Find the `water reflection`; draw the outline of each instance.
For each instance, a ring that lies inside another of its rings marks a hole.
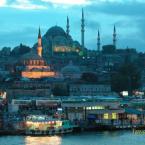
[[[60,136],[37,137],[25,136],[1,136],[0,139],[0,145],[123,145],[121,144],[128,145],[145,145],[145,136],[144,134],[140,135],[135,134],[131,131],[121,131],[109,132],[105,131],[107,132],[87,132],[75,134],[68,134]]]
[[[57,136],[45,137],[33,137],[29,136],[25,138],[25,145],[39,145],[37,144],[42,145],[61,145],[61,137]]]

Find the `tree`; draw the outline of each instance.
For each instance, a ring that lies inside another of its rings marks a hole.
[[[141,75],[139,70],[133,63],[129,62],[128,63],[124,63],[120,68],[116,74],[112,75],[111,79],[112,89],[113,91],[120,92],[125,90],[129,91],[130,95],[131,94],[133,90],[138,89],[140,86],[140,81]]]
[[[69,95],[69,91],[68,86],[64,86],[61,84],[59,85],[55,85],[52,90],[52,94],[55,96],[68,96]]]
[[[21,55],[25,54],[31,51],[31,48],[25,45],[21,44],[20,45],[16,47],[12,50],[11,54],[15,56],[18,55],[18,56]]]
[[[95,73],[87,72],[85,73],[83,73],[81,79],[83,81],[90,83],[96,83],[98,81],[98,77]]]

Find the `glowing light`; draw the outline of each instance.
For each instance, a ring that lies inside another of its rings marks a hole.
[[[45,145],[43,144],[49,143],[57,145],[61,145],[61,137],[57,136],[45,137],[32,137],[29,136],[25,137],[25,145],[33,145],[40,144]]]
[[[99,110],[104,109],[104,106],[91,106],[93,107],[88,107],[85,109],[90,110]]]
[[[104,119],[109,119],[109,114],[107,113],[104,114]]]
[[[112,119],[117,119],[117,114],[116,113],[112,113]]]
[[[91,110],[93,108],[89,107],[86,107],[87,110]]]

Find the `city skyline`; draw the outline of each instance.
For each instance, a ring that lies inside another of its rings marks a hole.
[[[98,29],[100,30],[101,42],[102,45],[108,44],[112,44],[113,26],[116,25],[117,37],[117,48],[126,48],[127,46],[131,48],[135,48],[139,51],[144,51],[145,41],[144,37],[145,25],[144,10],[145,6],[143,5],[145,2],[142,0],[97,0],[80,0],[76,1],[58,0],[36,0],[38,1],[30,0],[17,0],[13,1],[9,0],[0,0],[0,20],[1,24],[0,35],[0,48],[7,46],[13,47],[18,45],[21,43],[28,45],[32,47],[37,40],[37,34],[39,25],[42,31],[43,36],[49,28],[55,25],[61,26],[66,31],[66,26],[67,16],[69,17],[70,23],[70,34],[74,40],[78,40],[81,44],[81,9],[84,8],[85,22],[85,46],[89,49],[97,49],[97,33]]]

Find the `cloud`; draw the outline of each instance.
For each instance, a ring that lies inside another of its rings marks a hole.
[[[0,0],[0,7],[1,7],[5,6],[6,2],[6,0]]]
[[[117,12],[116,14],[123,12],[125,12],[121,10],[123,9],[126,13],[126,7],[127,5],[129,12],[133,7],[137,7],[139,3],[141,7],[142,8],[137,10],[140,11],[145,7],[141,4],[145,3],[145,0],[0,0],[0,7],[9,7],[19,9],[33,9],[31,10],[38,9],[48,9],[50,5],[51,6],[54,6],[52,7],[59,8],[57,7],[65,8],[73,6],[79,6],[84,7],[88,6],[88,5],[92,7],[92,11],[94,7],[97,7],[98,9],[98,11],[105,11],[105,7],[107,6],[111,8],[106,11],[106,12],[110,12],[109,13],[113,10]],[[116,6],[117,9],[112,8],[115,4]],[[134,14],[137,9],[134,9],[135,11],[131,12]],[[128,7],[129,5],[131,6],[130,8]],[[103,9],[102,6],[105,6]],[[125,8],[124,6],[125,4]],[[118,5],[118,9],[117,7]],[[120,9],[121,11],[119,11]]]
[[[14,3],[10,5],[9,6],[13,8],[22,9],[45,9],[46,7],[45,6],[32,3],[32,1],[30,0],[16,0],[15,3]]]
[[[26,27],[22,29],[20,28],[18,28],[14,30],[9,31],[5,30],[1,30],[0,33],[0,45],[1,43],[0,47],[2,48],[4,46],[8,46],[12,47],[12,46],[14,47],[20,44],[21,43],[28,45],[34,46],[33,45],[36,40],[37,42],[37,38],[38,28],[34,27]]]
[[[58,4],[71,5],[76,5],[89,4],[90,2],[90,0],[41,0],[42,2],[46,2],[54,4]]]
[[[110,1],[104,0],[104,3],[103,0],[102,1],[101,3],[100,3],[93,1],[91,5],[86,6],[86,9],[91,12],[97,12],[104,13],[109,15],[113,15],[120,16],[118,15],[132,16],[141,16],[145,15],[145,10],[144,12],[145,6],[143,3],[145,3],[145,1],[139,0],[119,0],[119,2],[117,2],[114,0],[108,0]],[[113,1],[115,2],[110,2]],[[105,2],[106,1],[108,2]]]
[[[41,0],[34,0],[36,1],[32,0],[0,0],[0,7],[11,8],[29,10],[41,9],[45,9],[48,8],[44,5],[36,2],[38,2]]]

